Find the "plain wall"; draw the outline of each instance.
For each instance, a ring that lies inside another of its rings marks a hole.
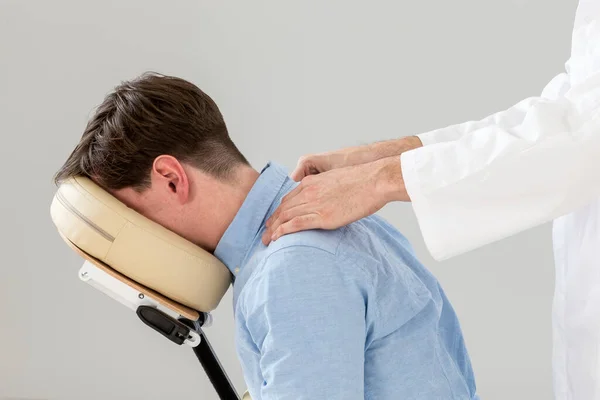
[[[196,83],[216,100],[227,120],[232,137],[257,169],[271,159],[292,168],[300,155],[408,135],[485,116],[508,107],[526,97],[537,95],[554,75],[563,71],[567,59],[576,1],[520,0],[391,1],[259,1],[137,0],[133,1],[29,0],[0,0],[0,162],[2,181],[0,209],[0,397],[68,400],[217,398],[191,350],[175,346],[140,323],[133,312],[79,281],[76,274],[82,260],[61,241],[49,217],[49,206],[55,190],[51,177],[75,146],[94,107],[119,82],[149,70],[180,76]],[[551,303],[554,275],[549,224],[442,263],[435,263],[426,251],[410,204],[392,204],[380,212],[411,239],[421,259],[440,279],[461,318],[483,400],[551,399]],[[231,300],[229,292],[215,314],[215,324],[207,333],[240,392],[245,387],[234,349]]]

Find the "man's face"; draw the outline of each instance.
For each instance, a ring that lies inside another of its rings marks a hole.
[[[129,207],[148,218],[157,223],[164,226],[173,231],[177,231],[177,215],[181,214],[180,208],[178,204],[173,202],[173,198],[164,193],[164,189],[154,185],[142,192],[138,192],[132,188],[125,188],[111,192],[114,196]]]
[[[194,187],[198,182],[197,172],[191,167],[186,167],[170,156],[161,156],[156,159],[150,172],[150,187],[144,189],[140,192],[130,187],[111,191],[114,196],[129,207],[146,217],[185,238],[195,243],[202,245],[202,239],[197,231],[198,219],[202,217],[202,206],[200,196],[194,196]]]

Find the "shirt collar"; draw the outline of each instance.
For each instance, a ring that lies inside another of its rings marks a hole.
[[[266,220],[274,202],[278,199],[282,187],[287,179],[287,173],[285,169],[276,163],[270,162],[263,169],[259,177],[251,189],[232,222],[227,229],[216,247],[214,255],[222,261],[235,276],[241,267],[247,253]]]

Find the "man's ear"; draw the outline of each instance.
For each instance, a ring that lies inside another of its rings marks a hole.
[[[169,196],[175,196],[180,205],[187,202],[190,194],[190,182],[183,166],[177,159],[169,155],[161,155],[155,159],[153,165],[151,173],[152,186],[158,190],[163,191]]]

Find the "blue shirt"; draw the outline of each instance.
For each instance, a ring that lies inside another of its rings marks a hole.
[[[272,163],[265,167],[219,244],[214,254],[225,263],[234,276],[233,300],[236,328],[236,345],[247,385],[253,400],[352,400],[356,399],[451,400],[477,399],[473,371],[456,315],[438,282],[416,258],[408,241],[392,226],[377,216],[369,217],[334,231],[312,230],[285,236],[267,246],[260,242],[266,220],[275,211],[283,196],[296,186],[283,168]]]

